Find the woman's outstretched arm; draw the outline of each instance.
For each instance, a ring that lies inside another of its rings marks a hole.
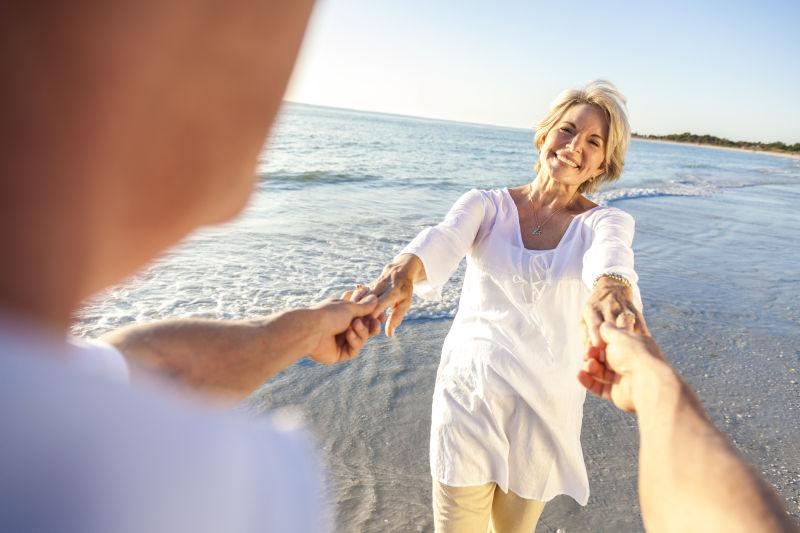
[[[595,225],[593,242],[583,257],[583,281],[592,290],[581,316],[581,324],[584,332],[588,355],[592,352],[602,360],[602,348],[604,344],[599,333],[599,327],[604,322],[614,323],[631,331],[636,331],[647,334],[648,330],[641,311],[641,300],[637,285],[638,277],[634,269],[634,257],[632,246],[635,225],[634,220],[629,214],[617,209],[612,209],[603,215]]]
[[[484,197],[485,193],[478,190],[471,190],[460,197],[451,208],[444,220],[436,226],[425,229],[411,241],[395,259],[385,266],[381,275],[364,288],[354,290],[352,300],[357,301],[362,296],[371,293],[379,297],[378,305],[372,316],[385,320],[385,309],[393,309],[385,329],[387,336],[393,336],[403,319],[410,306],[413,292],[424,298],[434,300],[440,299],[442,287],[452,275],[473,244],[482,226],[487,219],[488,202]]]

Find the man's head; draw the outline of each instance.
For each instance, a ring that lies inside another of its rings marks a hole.
[[[255,161],[277,110],[298,51],[312,2],[247,1],[230,3],[203,1],[54,3],[44,8],[28,2],[5,2],[0,9],[0,68],[4,75],[0,97],[3,118],[0,153],[0,193],[4,215],[0,243],[7,250],[19,250],[20,267],[43,260],[62,261],[71,272],[75,298],[81,299],[127,276],[200,225],[224,221],[242,210],[252,189]],[[1,292],[13,272],[2,271]]]

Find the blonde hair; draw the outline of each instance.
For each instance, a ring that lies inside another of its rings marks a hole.
[[[608,137],[605,143],[604,165],[605,169],[604,173],[583,183],[578,190],[581,194],[596,192],[601,184],[614,182],[620,177],[624,164],[624,157],[630,141],[631,132],[627,114],[626,99],[612,83],[605,80],[593,80],[580,89],[572,89],[563,91],[550,106],[548,115],[537,124],[535,130],[534,142],[536,149],[540,150],[547,136],[568,109],[577,104],[588,104],[596,106],[603,111],[608,123]],[[540,164],[537,160],[534,170],[538,173]]]

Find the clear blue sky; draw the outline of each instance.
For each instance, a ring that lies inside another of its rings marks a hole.
[[[643,133],[706,133],[742,140],[800,142],[800,1],[593,1],[528,2],[461,0],[318,0],[286,100],[331,106],[517,127],[532,127],[559,91],[599,77],[613,81],[628,98],[633,130]]]

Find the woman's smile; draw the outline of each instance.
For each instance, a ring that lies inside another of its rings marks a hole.
[[[572,168],[579,169],[580,165],[573,156],[569,154],[567,150],[561,150],[563,151],[553,152],[553,154],[559,163]]]

